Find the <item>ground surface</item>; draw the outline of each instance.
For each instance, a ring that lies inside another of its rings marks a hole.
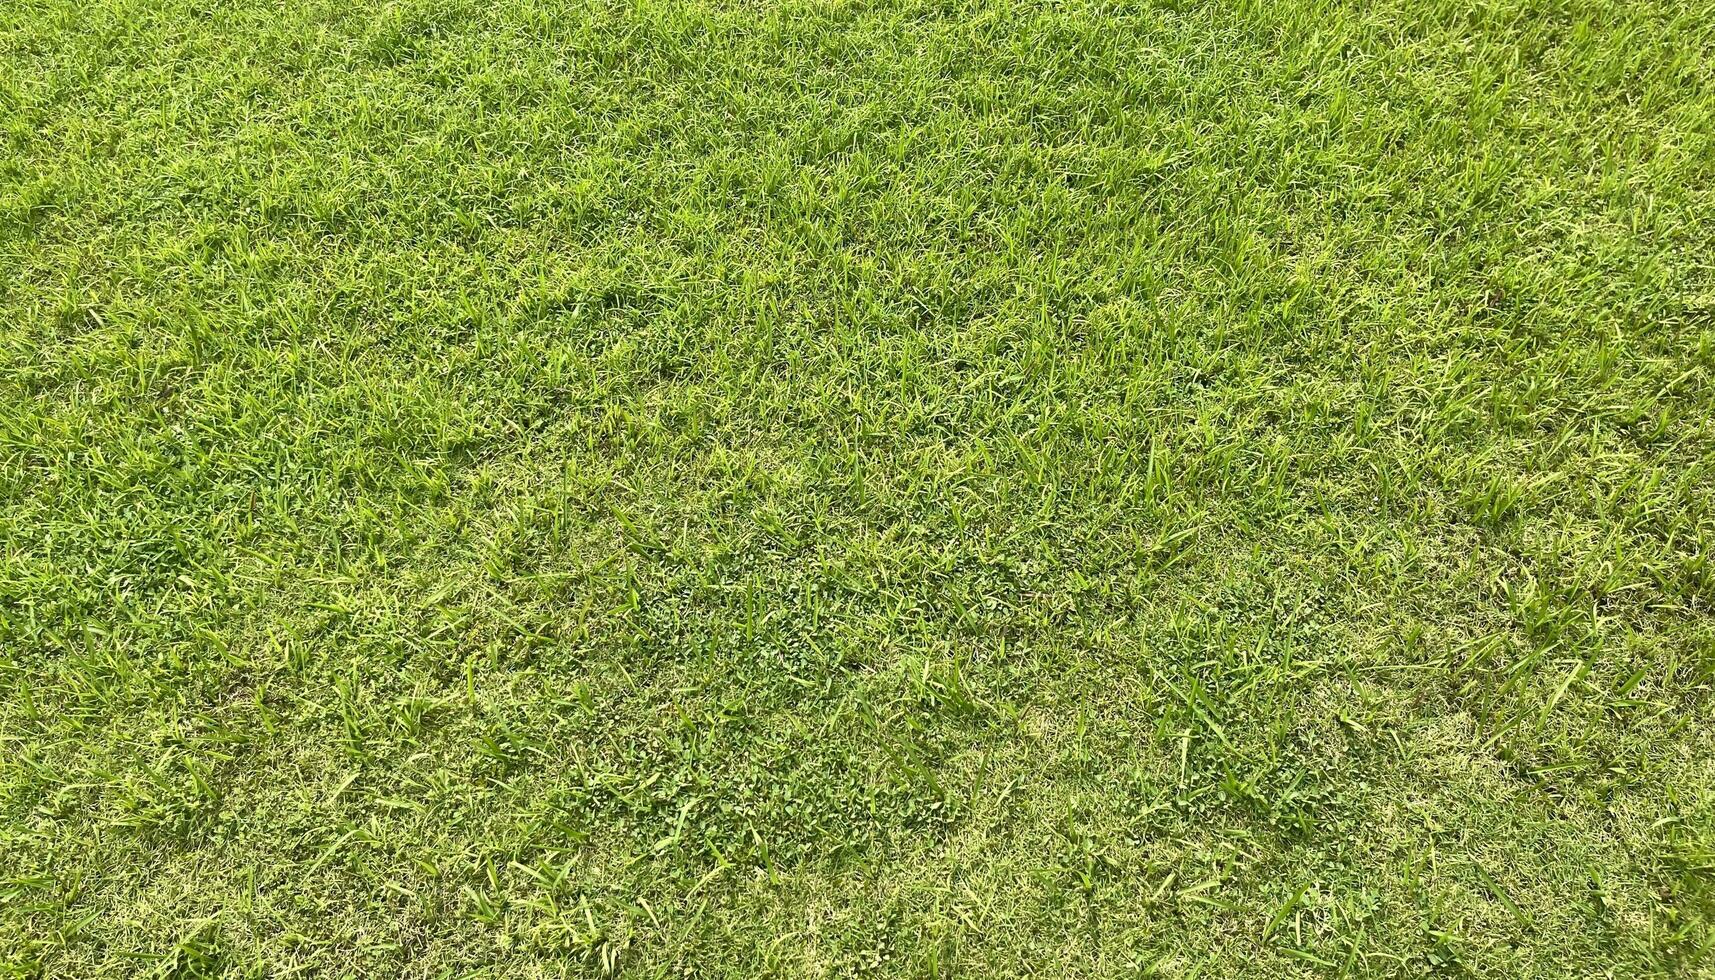
[[[1706,976],[1715,923],[1715,8],[1668,2],[677,3],[10,0],[0,14],[0,974],[28,976],[1420,976]]]

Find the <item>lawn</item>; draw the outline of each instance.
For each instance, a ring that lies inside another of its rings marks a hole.
[[[676,0],[9,0],[0,6],[0,976],[33,977],[1696,977],[1715,971],[1715,8],[1711,0],[759,2]]]

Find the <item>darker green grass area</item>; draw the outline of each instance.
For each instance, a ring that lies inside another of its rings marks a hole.
[[[1050,3],[180,0],[14,0],[0,9],[0,976],[1694,977],[1715,968],[1715,12],[1706,0]]]

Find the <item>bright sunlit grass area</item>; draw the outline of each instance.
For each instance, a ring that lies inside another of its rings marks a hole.
[[[0,977],[105,977],[1696,977],[1715,967],[1715,12],[1710,0],[762,2],[519,0],[10,0],[0,5]]]

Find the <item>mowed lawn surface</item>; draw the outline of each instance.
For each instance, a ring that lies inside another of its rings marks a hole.
[[[0,976],[235,976],[1692,977],[1715,964],[1715,8],[1706,0],[677,3],[536,0],[9,0],[0,19]]]

